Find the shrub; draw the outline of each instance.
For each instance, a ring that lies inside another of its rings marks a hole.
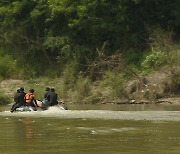
[[[82,76],[78,76],[80,77],[78,78],[75,86],[75,90],[77,91],[78,98],[82,99],[90,95],[91,91],[91,83],[89,79],[87,78],[83,78]]]
[[[124,53],[124,58],[126,63],[130,65],[137,65],[135,66],[139,65],[140,62],[142,58],[142,52],[139,52],[131,48],[132,49],[130,49],[125,52]]]
[[[13,76],[17,74],[18,74],[18,70],[17,68],[16,61],[11,58],[10,56],[6,55],[2,56],[4,55],[0,55],[0,76],[3,78],[8,78]]]
[[[144,70],[146,71],[159,68],[159,67],[164,65],[167,64],[167,57],[164,52],[160,51],[153,51],[147,54],[146,52],[145,57],[141,65]]]
[[[100,86],[103,87],[110,88],[111,92],[111,94],[115,97],[121,98],[122,97],[127,97],[126,92],[125,94],[124,86],[126,82],[124,78],[124,75],[120,73],[107,72],[104,76],[104,79],[101,81]]]
[[[74,61],[66,65],[65,69],[64,70],[62,76],[62,81],[63,79],[62,83],[63,93],[62,91],[63,97],[67,97],[67,94],[69,90],[74,90],[77,78],[78,73],[77,70],[78,65],[76,61],[75,63]]]

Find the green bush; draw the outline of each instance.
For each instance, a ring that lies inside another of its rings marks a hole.
[[[100,86],[103,88],[110,88],[111,92],[111,96],[112,95],[115,97],[121,98],[122,97],[127,97],[124,89],[124,84],[125,86],[126,80],[124,79],[124,75],[120,73],[116,73],[108,72],[104,75],[104,79],[101,81]]]
[[[160,67],[161,66],[163,66],[167,64],[167,57],[164,52],[160,51],[153,51],[149,53],[147,53],[149,54],[145,53],[144,59],[141,65],[144,71],[153,70],[154,68],[154,70]]]
[[[78,63],[74,61],[70,63],[66,65],[66,66],[63,72],[62,77],[62,85],[63,91],[62,93],[64,98],[67,97],[69,89],[70,90],[74,90],[78,74],[77,70],[78,66]]]
[[[78,98],[82,99],[90,95],[91,93],[91,83],[89,79],[87,78],[83,78],[82,76],[78,76],[80,77],[78,78],[75,86],[75,90],[77,91]]]
[[[0,76],[3,78],[8,78],[13,76],[17,76],[18,75],[18,71],[19,71],[16,64],[16,61],[11,58],[10,56],[6,55],[0,55]]]
[[[127,64],[132,65],[139,65],[140,62],[142,58],[142,52],[138,52],[131,48],[132,49],[127,50],[124,54],[124,58]]]

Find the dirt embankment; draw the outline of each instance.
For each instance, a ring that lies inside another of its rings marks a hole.
[[[172,79],[172,74],[168,72],[155,72],[150,75],[142,78],[141,79],[137,79],[129,82],[126,88],[126,92],[127,92],[131,100],[130,104],[131,103],[140,103],[138,104],[147,103],[169,103],[171,104],[176,103],[180,103],[180,89],[174,87]]]

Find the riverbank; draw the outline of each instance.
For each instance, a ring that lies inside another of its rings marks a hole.
[[[7,104],[13,102],[13,97],[17,89],[24,86],[26,92],[31,88],[35,88],[36,97],[38,100],[42,100],[47,86],[55,88],[57,93],[59,97],[59,101],[65,102],[67,104],[71,104],[75,103],[82,104],[166,104],[180,104],[180,96],[178,92],[173,89],[172,90],[171,74],[166,72],[156,72],[140,79],[138,78],[129,81],[124,87],[123,91],[119,91],[124,94],[119,97],[113,95],[112,91],[113,90],[107,87],[103,89],[99,87],[98,83],[92,83],[88,88],[84,89],[78,93],[78,90],[70,91],[66,91],[66,89],[63,85],[62,79],[58,78],[53,79],[47,78],[39,78],[31,80],[13,80],[15,79],[2,80],[0,83],[0,88],[1,98],[1,102],[5,102]],[[90,90],[89,95],[83,96],[85,90]]]

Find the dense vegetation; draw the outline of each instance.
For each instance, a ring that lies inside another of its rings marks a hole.
[[[179,56],[179,49],[176,45],[179,39],[180,31],[180,0],[85,0],[0,0],[0,74],[1,78],[30,78],[43,76],[54,77],[63,77],[67,89],[74,87],[75,83],[80,88],[84,87],[87,93],[80,95],[89,95],[87,89],[90,82],[95,81],[102,78],[106,79],[101,85],[109,84],[118,96],[122,92],[122,88],[117,89],[115,85],[124,83],[124,77],[135,76],[141,72],[148,72],[166,64],[172,67],[172,62]],[[179,84],[179,75],[175,81],[176,85]],[[111,83],[112,80],[118,83]],[[173,57],[176,53],[178,56]]]

